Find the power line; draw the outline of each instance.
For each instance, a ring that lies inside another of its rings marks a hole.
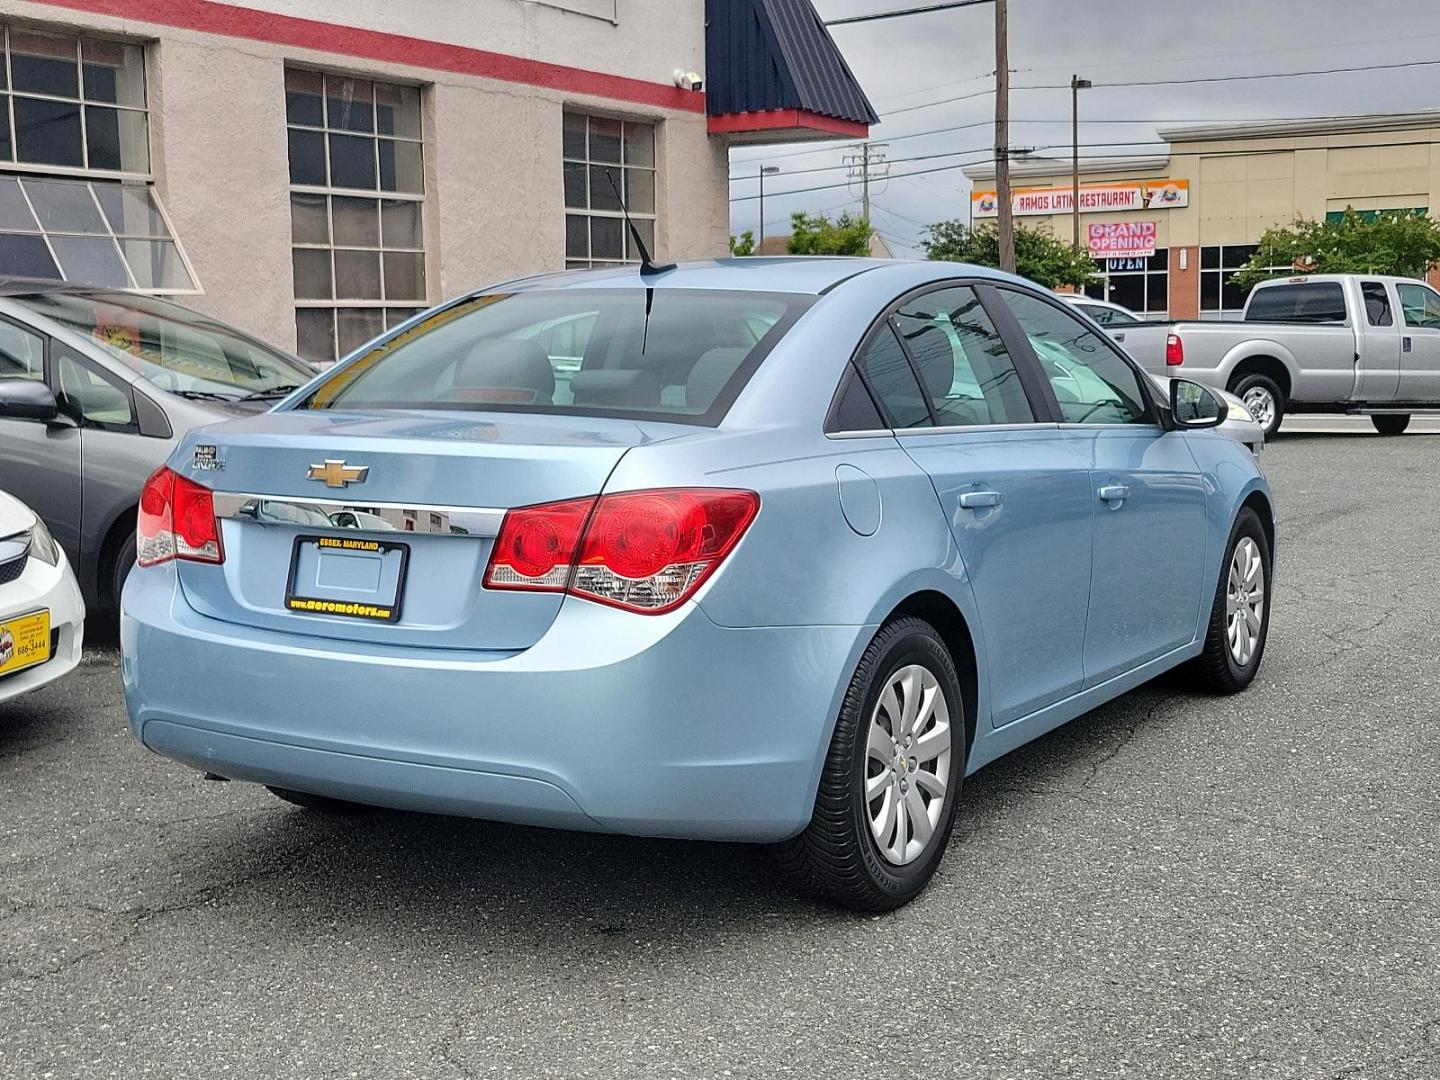
[[[1245,74],[1169,79],[1094,82],[1093,87],[1097,89],[1111,87],[1135,87],[1245,81],[1392,70],[1407,68],[1440,65],[1440,58],[1382,64],[1363,65],[1299,71]],[[1017,86],[1012,89],[1069,89],[1069,83],[1059,84],[1037,84]]]
[[[836,26],[877,21],[973,6],[994,2],[994,0],[947,0],[947,2],[933,3],[904,9],[838,18],[824,21],[825,26]]]

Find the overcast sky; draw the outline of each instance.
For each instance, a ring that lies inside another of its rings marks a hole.
[[[1163,154],[1154,131],[1170,123],[1342,115],[1440,108],[1440,0],[1107,0],[1009,0],[1012,145],[1068,159],[1070,140],[1070,78],[1073,72],[1096,83],[1081,95],[1081,155]],[[888,145],[893,180],[872,186],[873,222],[900,254],[911,254],[924,223],[967,216],[969,183],[958,166],[991,156],[993,113],[993,7],[981,6],[834,28],[832,34],[882,118],[871,139]],[[796,145],[733,149],[731,156],[732,232],[757,226],[756,170],[763,161],[784,169],[766,182],[766,233],[787,233],[792,210],[837,214],[859,206],[858,185],[845,185],[844,169],[820,170],[839,165],[847,149],[830,143],[823,149]],[[1431,60],[1428,66],[1255,80],[1140,86],[1106,86],[1111,83],[1222,77],[1402,63]],[[918,0],[815,0],[823,19],[916,6]],[[1020,89],[1033,84],[1063,84],[1063,89]]]

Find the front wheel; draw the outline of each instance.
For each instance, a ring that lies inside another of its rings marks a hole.
[[[1271,555],[1266,534],[1257,514],[1248,507],[1241,510],[1234,524],[1213,602],[1203,651],[1193,662],[1192,671],[1202,688],[1218,694],[1231,694],[1243,690],[1253,681],[1263,655],[1267,638],[1270,611]]]
[[[1377,432],[1382,435],[1390,436],[1402,434],[1407,428],[1411,419],[1410,414],[1371,414],[1371,421]]]
[[[863,655],[843,703],[823,770],[811,823],[798,837],[777,846],[781,868],[800,884],[844,907],[868,911],[893,910],[913,899],[927,885],[944,853],[953,824],[967,750],[962,700],[954,663],[941,637],[927,622],[906,617],[884,625]]]
[[[1241,399],[1250,413],[1260,425],[1267,440],[1271,439],[1278,431],[1283,420],[1285,409],[1285,398],[1278,384],[1268,376],[1260,374],[1249,374],[1236,381],[1231,391]]]

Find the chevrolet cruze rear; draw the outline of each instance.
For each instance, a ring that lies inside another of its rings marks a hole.
[[[1069,312],[1013,278],[945,264],[750,259],[639,275],[633,270],[557,275],[478,293],[436,310],[327,374],[270,413],[191,434],[145,487],[121,633],[131,725],[146,746],[212,774],[260,783],[307,807],[366,803],[563,827],[775,843],[791,876],[852,907],[891,908],[922,889],[944,850],[962,777],[994,757],[1168,667],[1194,661],[1221,690],[1248,684],[1263,651],[1273,530],[1268,493],[1250,455],[1216,431],[1224,405],[1163,403],[1123,355]],[[1158,588],[1129,532],[1172,555],[1173,589]],[[1024,661],[1026,630],[1049,651],[1040,664]],[[1077,587],[1060,597],[1048,585],[1061,565]],[[1086,583],[1103,573],[1111,593],[1097,606]],[[1121,570],[1139,571],[1128,605]]]

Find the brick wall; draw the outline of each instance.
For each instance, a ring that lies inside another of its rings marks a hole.
[[[1170,247],[1169,252],[1169,316],[1171,320],[1194,320],[1199,318],[1199,284],[1200,254],[1198,246],[1185,247]],[[1181,252],[1185,253],[1186,269],[1181,270]]]

